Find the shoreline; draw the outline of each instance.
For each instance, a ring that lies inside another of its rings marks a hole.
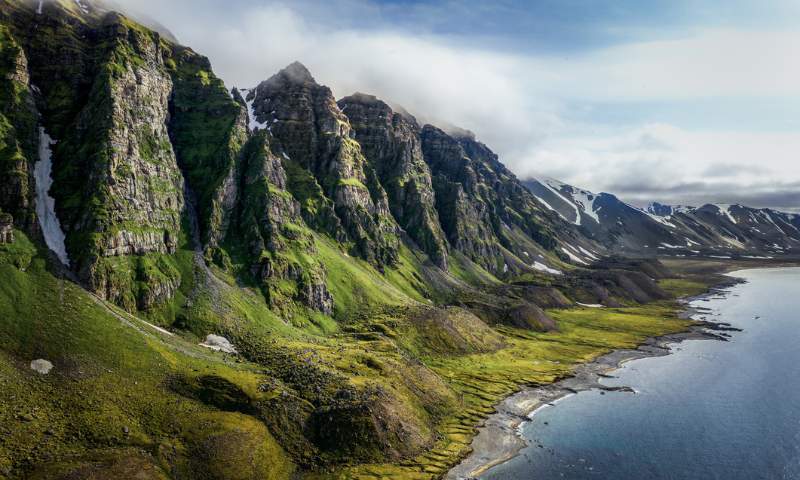
[[[687,340],[710,340],[727,341],[728,331],[741,331],[723,322],[711,322],[706,319],[710,311],[704,307],[690,306],[692,302],[730,293],[726,289],[744,281],[733,277],[709,288],[707,292],[699,295],[677,299],[684,307],[678,315],[682,319],[700,318],[687,331],[648,338],[636,348],[614,350],[591,361],[577,366],[571,375],[550,384],[526,387],[504,399],[495,406],[496,412],[489,416],[478,428],[478,432],[471,445],[473,451],[443,477],[449,480],[474,479],[494,467],[515,458],[528,444],[520,433],[520,427],[542,409],[552,406],[564,399],[583,391],[591,390],[636,392],[628,387],[611,387],[601,384],[600,379],[612,377],[609,373],[620,368],[625,363],[636,359],[666,356],[673,352],[671,346]]]

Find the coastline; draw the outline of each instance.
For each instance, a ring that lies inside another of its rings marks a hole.
[[[478,432],[471,444],[472,452],[448,472],[445,478],[449,480],[474,479],[492,468],[516,457],[528,444],[519,432],[522,425],[530,420],[537,412],[581,391],[592,390],[635,392],[628,387],[608,387],[599,381],[629,361],[645,358],[665,356],[670,354],[674,345],[687,340],[712,340],[727,341],[728,331],[740,331],[726,323],[707,321],[708,309],[690,304],[711,297],[728,294],[727,288],[742,282],[739,278],[731,277],[727,280],[716,284],[703,294],[677,299],[684,307],[678,317],[685,319],[699,318],[687,331],[649,338],[635,349],[621,349],[612,351],[589,362],[577,366],[571,375],[550,384],[526,387],[502,400],[496,407],[496,412],[489,416],[478,428]]]

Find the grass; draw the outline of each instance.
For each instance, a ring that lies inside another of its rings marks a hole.
[[[73,283],[59,280],[46,271],[45,261],[21,232],[15,232],[20,243],[0,247],[0,373],[0,420],[4,428],[0,440],[0,472],[30,472],[41,463],[57,470],[69,469],[69,464],[85,465],[110,454],[128,461],[141,453],[159,468],[169,468],[194,478],[284,478],[294,469],[291,462],[263,425],[249,416],[219,410],[171,391],[167,381],[175,375],[213,375],[228,379],[256,399],[262,394],[257,386],[264,380],[257,365],[231,364],[225,357],[210,352],[180,338],[165,337],[133,317],[99,302]],[[27,365],[36,358],[49,359],[56,367],[47,377],[34,373]],[[11,258],[21,254],[32,259],[22,271]],[[206,475],[207,468],[227,469],[215,476]],[[207,464],[193,464],[190,458],[209,458]],[[45,471],[40,478],[52,478]]]
[[[442,475],[470,451],[469,445],[475,433],[475,426],[484,418],[493,412],[493,406],[503,398],[518,390],[521,385],[550,383],[570,373],[577,364],[587,362],[614,349],[635,347],[648,337],[681,331],[688,327],[690,322],[676,319],[674,306],[667,304],[621,309],[577,309],[547,312],[559,321],[560,332],[536,333],[501,327],[500,331],[508,346],[497,351],[458,356],[433,356],[423,359],[424,363],[436,373],[459,398],[461,405],[452,415],[442,419],[437,428],[444,435],[427,452],[403,464],[381,464],[363,465],[341,470],[339,478],[360,478],[434,479]]]
[[[235,279],[217,270],[222,285],[202,291],[178,317],[179,335],[167,338],[131,315],[97,301],[77,286],[52,276],[32,243],[19,231],[16,243],[0,247],[0,382],[0,429],[0,470],[46,475],[89,465],[114,473],[130,468],[151,472],[154,478],[167,478],[171,471],[201,478],[289,478],[302,464],[325,467],[300,470],[303,478],[437,478],[467,454],[477,424],[490,413],[497,402],[526,384],[549,383],[569,374],[575,366],[617,348],[632,348],[648,337],[684,330],[690,323],[675,317],[676,305],[668,302],[630,308],[553,310],[548,312],[559,324],[559,332],[538,333],[505,327],[490,329],[465,310],[426,308],[417,289],[416,258],[402,250],[398,267],[382,275],[364,261],[348,257],[332,240],[314,236],[320,260],[326,267],[337,306],[336,322],[325,316],[300,325],[274,314],[259,293],[238,286]],[[330,444],[296,427],[295,414],[313,425],[322,411],[347,434]],[[245,354],[236,361],[196,346],[206,333],[224,334]],[[48,377],[35,374],[27,365],[35,358],[47,358],[57,367]],[[699,288],[699,284],[674,282],[665,285],[675,292]],[[341,391],[353,391],[350,401],[335,400]]]
[[[661,279],[658,283],[661,288],[674,297],[687,297],[699,295],[708,290],[708,282],[704,282],[699,280],[695,280],[684,278],[671,278],[669,279]]]

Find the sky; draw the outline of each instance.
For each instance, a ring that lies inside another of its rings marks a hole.
[[[733,203],[800,211],[800,2],[793,0],[496,0],[491,2],[411,0],[225,0],[116,0],[126,9],[155,18],[182,42],[210,58],[215,71],[230,87],[253,87],[296,59],[306,65],[319,83],[328,85],[338,98],[358,91],[373,94],[391,104],[402,106],[422,121],[442,126],[454,125],[471,130],[520,177],[549,176],[595,192],[610,192],[637,206],[654,201],[674,204]]]

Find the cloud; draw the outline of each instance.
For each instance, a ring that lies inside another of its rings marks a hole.
[[[676,185],[695,185],[709,196],[732,196],[736,191],[772,183],[777,191],[782,183],[800,182],[798,129],[780,132],[763,131],[767,120],[742,109],[734,129],[710,124],[691,129],[655,118],[633,124],[615,122],[613,110],[648,101],[681,103],[688,106],[711,99],[723,104],[758,103],[758,99],[787,99],[790,113],[800,114],[800,28],[783,25],[781,30],[735,26],[677,29],[667,38],[616,43],[584,50],[529,53],[532,49],[500,48],[489,38],[497,33],[476,29],[471,36],[441,31],[441,22],[427,22],[439,29],[409,28],[407,23],[392,22],[392,11],[366,0],[335,0],[329,3],[231,0],[224,6],[212,0],[117,0],[157,18],[187,44],[211,58],[216,72],[231,86],[253,86],[296,59],[306,64],[320,83],[329,85],[338,97],[361,91],[400,105],[426,122],[457,125],[473,131],[520,176],[540,172],[591,189],[617,191],[639,198]],[[576,105],[604,105],[589,115],[576,115]]]
[[[694,132],[663,124],[652,124],[616,132],[605,131],[592,136],[553,138],[534,147],[530,154],[532,171],[522,173],[537,174],[536,165],[547,165],[547,171],[569,183],[580,185],[593,184],[596,190],[611,192],[634,203],[645,203],[652,200],[672,203],[741,202],[748,197],[755,202],[755,206],[800,207],[800,201],[792,205],[785,202],[799,195],[786,195],[792,192],[800,193],[800,175],[797,158],[800,147],[800,135],[792,133]],[[783,201],[780,205],[766,203],[769,198]]]

